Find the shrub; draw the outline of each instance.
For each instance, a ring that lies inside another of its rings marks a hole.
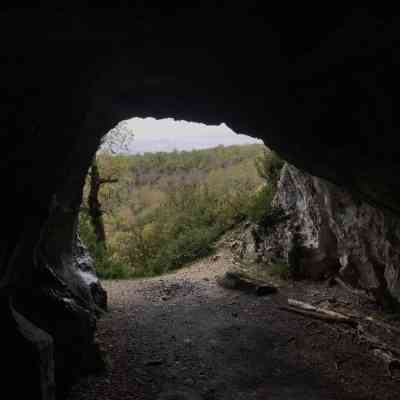
[[[289,265],[286,262],[282,261],[277,261],[272,263],[271,263],[268,268],[269,274],[274,277],[277,277],[283,280],[287,280],[291,278],[291,274]]]
[[[210,254],[214,242],[221,234],[224,228],[223,221],[219,221],[215,211],[218,207],[217,203],[207,190],[182,187],[172,197],[169,201],[149,215],[132,229],[127,246],[127,257],[135,275],[157,275],[177,268],[200,257]]]
[[[249,220],[256,224],[261,224],[265,216],[271,214],[272,202],[275,192],[274,188],[271,185],[265,184],[257,190],[252,196],[249,201],[246,211],[246,215]]]
[[[128,278],[130,275],[127,265],[112,259],[112,257],[108,250],[103,246],[98,244],[91,224],[89,218],[85,212],[81,212],[79,216],[79,232],[82,240],[88,248],[89,251],[94,260],[96,271],[100,278],[105,279]]]
[[[134,276],[133,275],[129,267],[126,263],[117,260],[113,260],[111,256],[106,252],[106,254],[99,256],[95,256],[96,270],[99,278],[104,279],[126,279]]]
[[[219,235],[218,235],[216,231],[205,227],[199,227],[201,228],[191,229],[181,233],[179,236],[172,240],[163,247],[159,249],[158,253],[151,257],[148,264],[148,269],[153,274],[158,274],[167,272],[178,268],[200,257],[203,257],[209,255],[213,249],[212,245]]]
[[[257,172],[261,178],[265,180],[264,184],[256,190],[256,192],[250,197],[247,208],[247,218],[253,222],[263,227],[266,227],[275,223],[277,218],[280,214],[280,211],[276,209],[271,205],[276,193],[281,170],[285,162],[274,152],[264,149],[263,154],[257,157],[256,156],[255,164]]]
[[[284,164],[284,160],[279,157],[278,154],[273,151],[267,150],[269,149],[264,149],[263,154],[255,158],[255,166],[258,173],[260,177],[261,177],[272,186],[276,188],[279,180],[281,170]]]

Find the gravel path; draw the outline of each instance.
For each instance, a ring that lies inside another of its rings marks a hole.
[[[214,276],[223,274],[231,265],[231,253],[223,248],[217,257],[210,257],[173,274],[155,278],[130,281],[107,281],[104,285],[109,294],[110,312],[100,321],[98,338],[107,355],[108,370],[104,375],[87,377],[76,385],[69,400],[131,400],[246,400],[257,399],[280,400],[311,400],[399,399],[400,386],[388,377],[381,363],[372,356],[366,346],[355,342],[354,338],[329,325],[284,312],[278,307],[295,289],[283,289],[277,295],[258,297],[223,289],[216,284]]]

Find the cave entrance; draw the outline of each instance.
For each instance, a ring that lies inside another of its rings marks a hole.
[[[154,276],[175,270],[197,259],[213,253],[215,241],[227,231],[249,216],[253,194],[265,182],[257,171],[256,160],[262,158],[265,148],[261,140],[241,134],[237,134],[224,124],[210,125],[171,119],[133,118],[119,123],[105,135],[88,174],[83,196],[83,204],[80,214],[80,234],[95,260],[97,271],[102,279],[132,278]]]
[[[236,392],[253,390],[255,382],[268,373],[269,363],[264,360],[270,353],[269,341],[265,340],[264,321],[249,312],[249,298],[218,284],[215,277],[223,277],[233,268],[234,244],[247,227],[248,222],[267,210],[266,203],[273,198],[259,169],[266,154],[272,154],[260,140],[235,133],[224,124],[216,126],[169,119],[136,119],[122,121],[106,135],[87,176],[80,216],[80,235],[94,259],[97,272],[108,295],[109,314],[99,320],[99,334],[110,360],[109,379],[100,378],[94,390],[79,384],[69,400],[80,399],[82,392],[91,393],[98,399],[125,398],[128,393],[135,393],[135,398],[186,399],[214,398],[214,391],[227,393],[227,398],[234,398]],[[260,316],[264,314],[262,296],[254,297],[250,304],[256,304]],[[232,382],[231,388],[224,389],[226,382]],[[236,376],[244,376],[239,383]],[[244,348],[247,356],[241,356]]]

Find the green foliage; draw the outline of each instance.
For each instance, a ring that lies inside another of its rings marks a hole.
[[[91,224],[88,215],[82,212],[79,216],[79,232],[82,240],[88,248],[89,251],[95,262],[97,274],[101,279],[107,279],[128,278],[130,274],[129,268],[127,268],[126,264],[113,260],[108,250],[103,246],[98,244]]]
[[[289,280],[291,277],[291,273],[289,265],[283,261],[277,261],[269,265],[268,270],[270,275],[274,277],[277,277],[283,280]]]
[[[275,194],[275,189],[271,185],[265,184],[256,191],[253,195],[248,203],[247,212],[247,216],[249,220],[257,224],[262,223],[266,216],[270,215],[272,207],[272,201]]]
[[[185,185],[168,194],[167,201],[161,206],[138,221],[135,227],[128,236],[125,244],[126,256],[138,275],[154,275],[173,270],[200,257],[208,255],[212,252],[214,242],[226,229],[232,225],[236,215],[232,210],[229,216],[226,204],[218,198],[218,193],[212,192],[206,184],[196,187],[192,185]]]
[[[285,162],[274,152],[264,148],[263,154],[258,156],[255,160],[255,164],[258,174],[267,182],[273,187],[276,188],[280,176],[280,172]]]
[[[107,249],[97,246],[88,218],[81,212],[80,225],[81,235],[95,259],[99,275],[104,278],[119,278],[151,276],[171,271],[212,252],[215,241],[226,231],[242,220],[247,219],[258,222],[271,213],[271,203],[276,187],[276,167],[269,167],[266,160],[278,166],[277,156],[273,156],[261,145],[243,145],[185,152],[159,153],[128,156],[112,156],[104,154],[97,157],[101,175],[118,177],[118,183],[103,186],[99,195],[102,206],[107,239]],[[267,175],[274,184],[264,181]]]
[[[274,209],[272,205],[272,201],[276,193],[281,170],[284,164],[284,162],[276,153],[264,148],[262,153],[255,158],[255,167],[258,174],[264,180],[264,184],[251,196],[247,209],[247,217],[253,222],[263,227],[266,227],[273,224],[278,216],[279,210]]]

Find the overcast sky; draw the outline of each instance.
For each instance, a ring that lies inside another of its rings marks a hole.
[[[130,153],[137,153],[180,150],[187,150],[207,148],[223,145],[227,146],[237,144],[262,143],[261,141],[245,135],[239,135],[235,133],[228,127],[224,124],[216,126],[184,121],[177,121],[171,118],[158,120],[151,118],[133,118],[127,121],[127,125],[134,135],[127,145]]]

